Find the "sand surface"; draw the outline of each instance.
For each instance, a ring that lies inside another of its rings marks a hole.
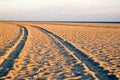
[[[13,45],[14,43],[17,39],[18,36],[19,38],[19,32],[20,34],[19,30],[20,32],[20,28],[15,25],[7,23],[1,22],[0,23],[0,55],[2,55],[1,51],[2,52],[3,52]],[[6,47],[6,48],[5,49],[5,47]]]
[[[120,76],[120,45],[120,25],[118,24],[87,24],[69,24],[64,23],[56,24],[58,23],[41,24],[38,23],[38,25],[36,25],[44,28],[60,36],[65,40],[70,42],[76,46],[78,48],[83,51],[88,55],[94,59],[95,61],[99,62],[102,67],[103,65],[106,70],[110,70],[110,72],[116,74],[119,78]]]
[[[4,69],[3,65],[1,65],[0,76],[2,73],[1,71],[7,71],[8,73],[0,77],[2,78],[10,80],[18,80],[22,79],[29,80],[78,80],[98,80],[100,79],[105,80],[109,78],[110,80],[113,78],[117,80],[115,77],[120,78],[120,47],[120,25],[116,24],[90,24],[80,23],[82,24],[74,23],[34,23],[18,22],[14,22],[14,24],[10,24],[1,23],[0,32],[2,33],[0,37],[0,38],[4,40],[0,42],[0,45],[1,49],[6,49],[4,48],[9,45],[11,41],[13,41],[18,35],[19,37],[13,46],[13,47],[7,48],[13,50],[11,51],[15,51],[15,49],[19,49],[18,47],[20,42],[21,43],[23,38],[23,40],[24,44],[20,45],[24,48],[20,48],[19,54],[16,58],[11,57],[13,62],[12,67],[6,66],[5,70]],[[5,39],[6,36],[4,37],[3,33],[8,36],[9,36],[9,38]],[[107,70],[109,71],[107,75],[103,72],[102,71],[106,71]],[[76,56],[80,53],[82,57]],[[5,43],[4,39],[6,40],[8,39],[10,42],[7,41]],[[11,52],[9,50],[9,52],[8,59]],[[3,42],[6,45],[2,46]],[[22,26],[18,27],[18,24]],[[97,62],[97,67],[95,63],[95,62]],[[99,69],[102,70],[100,73]],[[4,50],[5,54],[7,52]],[[101,65],[103,69],[100,68]],[[19,30],[22,29],[22,32]],[[3,59],[2,56],[0,59]],[[84,56],[84,55],[84,54],[88,56]],[[26,35],[24,34],[29,33]],[[5,28],[3,27],[6,26]],[[25,41],[24,39],[25,36]],[[3,62],[4,64],[4,59]],[[89,61],[92,60],[94,61]]]

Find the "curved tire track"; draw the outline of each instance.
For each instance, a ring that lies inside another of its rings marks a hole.
[[[4,52],[0,52],[0,57],[5,55],[5,52],[15,44],[22,35],[22,27],[18,26],[20,30],[18,35],[14,40],[9,43],[11,45],[9,45],[4,48]]]
[[[94,60],[90,58],[81,51],[74,46],[70,43],[66,41],[65,41],[61,38],[55,34],[47,30],[40,27],[35,26],[31,26],[38,29],[47,35],[48,35],[53,38],[57,40],[55,41],[57,41],[61,44],[62,44],[63,47],[68,51],[69,51],[70,54],[74,56],[73,57],[79,61],[80,60],[82,60],[84,64],[84,68],[85,66],[87,70],[88,69],[92,72],[93,76],[96,80],[118,80],[118,79],[115,75],[111,74],[110,73],[109,71],[105,70],[104,69],[104,68],[99,65],[100,64],[94,61]]]
[[[14,58],[15,60],[19,55],[24,46],[27,39],[28,33],[27,29],[23,26],[19,25],[21,28],[22,26],[22,35],[21,36],[18,40],[14,45],[14,46],[7,51],[5,55],[7,55],[4,57],[6,57],[2,62],[0,66],[2,69],[0,69],[0,77],[6,76],[10,70],[13,66],[14,62]]]

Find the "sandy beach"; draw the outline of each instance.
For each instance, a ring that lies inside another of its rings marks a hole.
[[[0,75],[0,79],[11,80],[119,80],[120,78],[120,35],[120,24],[113,24],[91,23],[70,23],[48,22],[0,22]]]

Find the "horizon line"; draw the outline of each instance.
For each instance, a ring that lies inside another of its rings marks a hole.
[[[81,23],[79,22],[84,23],[120,23],[120,21],[96,21],[98,20],[94,21],[84,21],[80,20],[82,21],[77,20],[75,21],[76,20],[71,21],[73,20],[68,21],[70,20],[53,20],[49,21],[51,20],[47,21],[48,20],[43,21],[39,20],[41,21],[37,20],[32,20],[34,21],[30,20],[0,20],[0,22],[70,22]]]

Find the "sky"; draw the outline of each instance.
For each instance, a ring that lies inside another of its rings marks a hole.
[[[0,0],[0,20],[7,20],[24,21],[120,21],[120,0]]]

